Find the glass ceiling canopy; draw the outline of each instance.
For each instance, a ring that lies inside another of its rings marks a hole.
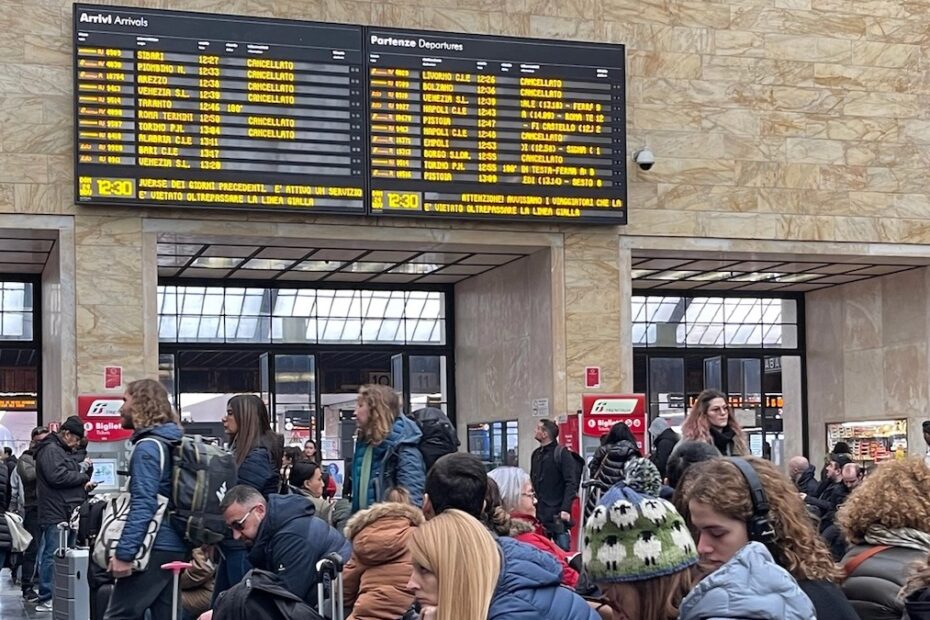
[[[246,287],[158,286],[159,338],[160,342],[368,344],[445,344],[445,298],[442,292],[309,289],[286,289]]]

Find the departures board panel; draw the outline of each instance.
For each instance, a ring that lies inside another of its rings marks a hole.
[[[366,30],[371,214],[469,219],[539,220],[612,224],[626,224],[624,46],[463,35],[371,28]]]
[[[367,130],[362,27],[80,4],[74,6],[75,178],[76,203],[241,208],[264,210],[296,209],[308,212],[359,214],[366,213],[367,161]]]

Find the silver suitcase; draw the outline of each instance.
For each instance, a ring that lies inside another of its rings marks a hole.
[[[58,525],[59,531],[59,547],[54,556],[53,591],[53,620],[76,620],[90,617],[90,592],[87,575],[89,564],[89,550],[85,548],[69,548],[68,543],[70,531],[66,522]]]
[[[318,613],[327,620],[345,620],[345,614],[343,600],[343,575],[344,561],[338,553],[330,553],[318,562],[316,566],[320,580],[318,584]]]

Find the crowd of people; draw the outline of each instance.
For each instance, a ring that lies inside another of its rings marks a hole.
[[[640,445],[625,424],[614,425],[588,463],[558,444],[558,427],[549,420],[539,421],[530,472],[511,465],[488,470],[477,456],[452,450],[428,464],[420,446],[425,432],[416,415],[406,416],[391,388],[373,385],[361,387],[356,402],[358,437],[349,475],[340,498],[313,441],[287,448],[272,430],[266,405],[253,394],[230,399],[224,423],[238,474],[219,505],[229,534],[214,546],[192,548],[168,520],[162,521],[152,545],[150,567],[141,571],[133,564],[161,496],[170,496],[172,469],[160,445],[178,441],[183,431],[160,383],[143,379],[129,384],[121,413],[125,428],[133,429],[130,474],[131,509],[108,569],[115,580],[104,615],[107,620],[172,617],[172,578],[157,566],[179,558],[193,561],[181,578],[183,618],[253,618],[277,608],[282,617],[302,617],[318,604],[318,561],[334,554],[345,560],[343,602],[351,620],[681,620],[734,619],[925,620],[930,618],[930,468],[923,458],[888,461],[864,472],[841,442],[832,449],[821,472],[802,455],[789,459],[786,474],[769,461],[749,455],[746,438],[722,393],[707,389],[695,401],[678,434],[660,417],[650,427],[651,445]],[[83,424],[71,417],[54,433],[36,427],[31,447],[17,459],[6,456],[7,476],[0,475],[1,506],[21,514],[35,540],[16,562],[26,600],[45,610],[52,595],[51,560],[58,538],[57,526],[92,492],[92,464],[81,452]],[[0,518],[0,563],[11,548]],[[578,541],[572,542],[573,514],[580,516]],[[930,421],[923,430],[930,445]]]

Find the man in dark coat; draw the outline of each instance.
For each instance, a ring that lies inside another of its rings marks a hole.
[[[547,534],[563,549],[568,550],[570,542],[570,536],[568,531],[573,501],[578,492],[581,472],[577,470],[571,453],[566,449],[557,450],[558,426],[552,421],[547,419],[540,421],[537,425],[534,438],[541,444],[531,455],[531,479],[537,498],[537,518],[545,529]]]
[[[23,597],[27,602],[34,603],[38,601],[38,594],[34,588],[34,581],[39,541],[41,536],[41,529],[39,525],[37,487],[37,471],[35,459],[35,450],[38,444],[48,436],[49,432],[45,427],[40,426],[32,429],[30,447],[21,456],[17,463],[15,471],[22,489],[23,525],[33,538],[23,555],[22,564],[22,578],[21,582]]]
[[[351,555],[351,546],[342,534],[317,517],[312,503],[297,495],[272,495],[266,500],[258,490],[246,485],[237,485],[226,494],[221,504],[221,509],[235,539],[243,541],[250,549],[249,560],[254,568],[268,571],[277,575],[280,585],[310,605],[316,605],[318,577],[316,563],[329,553],[337,552],[346,562]]]
[[[788,471],[789,475],[799,492],[805,495],[815,496],[820,483],[815,477],[816,470],[804,456],[795,456],[790,459],[788,465]]]
[[[90,478],[87,472],[90,466],[88,461],[76,462],[70,454],[79,444],[84,435],[84,423],[76,416],[71,416],[61,424],[59,432],[50,434],[36,446],[38,521],[42,532],[41,551],[39,559],[39,611],[51,610],[54,552],[59,543],[58,524],[69,520],[72,510],[84,501]]]

